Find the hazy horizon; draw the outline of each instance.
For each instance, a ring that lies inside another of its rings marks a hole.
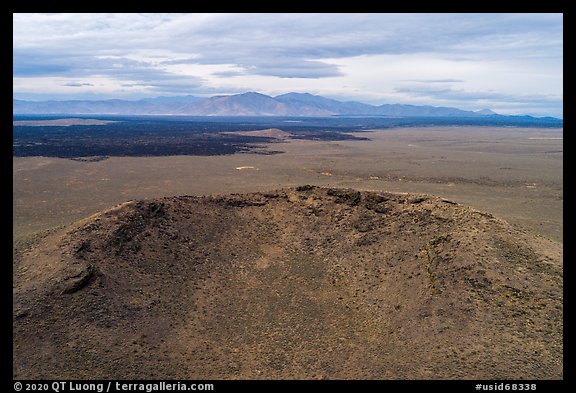
[[[205,98],[217,95],[230,95],[253,91],[274,97],[289,92],[304,92],[342,101],[355,101],[372,105],[399,104],[442,106],[474,111],[488,108],[498,113],[563,117],[563,14],[179,14],[86,14],[13,14],[13,98],[32,101],[57,100],[94,100],[117,99],[134,100],[164,96],[193,96]]]

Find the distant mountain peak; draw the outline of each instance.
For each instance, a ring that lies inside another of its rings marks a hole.
[[[497,113],[489,109],[485,108],[485,109],[478,110],[474,112],[474,113],[482,115],[493,115],[497,114]]]
[[[316,97],[316,96],[310,93],[306,92],[303,93],[299,92],[291,92],[283,94],[282,94],[275,97],[273,98],[286,97],[291,97],[289,96],[296,97]]]
[[[258,92],[250,91],[251,92],[247,92],[234,95],[230,95],[229,97],[236,97],[234,96],[241,97],[258,97],[273,98],[271,97],[266,95]]]

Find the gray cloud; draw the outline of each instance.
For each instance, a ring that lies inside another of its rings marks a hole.
[[[244,71],[220,71],[216,72],[212,72],[211,75],[213,76],[225,78],[234,77],[239,76],[246,75],[246,72]]]
[[[73,82],[69,82],[71,83],[66,83],[62,85],[64,86],[75,87],[94,86],[94,84],[88,83],[83,83]]]
[[[465,81],[461,79],[405,79],[407,80],[402,80],[402,82],[408,82],[427,83],[461,83]]]
[[[13,48],[13,76],[32,77],[55,75],[64,75],[74,71],[75,67],[61,58],[57,57],[52,54],[41,49],[21,50],[23,49]],[[68,59],[70,57],[64,56]]]
[[[434,52],[461,57],[494,56],[505,52],[507,56],[557,56],[562,54],[561,16],[555,15],[461,14],[231,14],[219,14],[204,18],[194,14],[147,16],[128,14],[96,15],[91,18],[70,19],[68,29],[58,35],[59,30],[54,27],[53,48],[46,48],[44,41],[22,47],[15,54],[15,73],[38,72],[31,64],[32,59],[39,70],[49,71],[46,67],[56,61],[54,70],[64,72],[71,67],[66,57],[82,53],[85,60],[91,55],[127,53],[136,50],[168,50],[177,53],[194,55],[185,60],[173,60],[173,64],[183,63],[252,65],[254,70],[267,69],[260,64],[263,59],[301,64],[300,71],[309,65],[312,73],[319,70],[313,61],[325,58],[338,58],[371,54],[400,54]],[[48,25],[51,19],[62,20],[60,15],[44,16]],[[331,72],[318,72],[319,76],[333,76],[335,72],[333,67]],[[15,48],[18,48],[18,29],[15,25]],[[277,64],[278,69],[291,69],[290,63],[283,67]],[[83,34],[69,34],[75,27]]]
[[[62,76],[77,78],[97,76],[104,76],[121,81],[132,81],[128,83],[118,83],[124,87],[147,86],[155,91],[179,93],[188,89],[197,88],[202,85],[202,79],[198,77],[171,73],[159,68],[154,64],[144,61],[138,61],[119,56],[106,57],[102,58],[98,56],[65,52],[61,52],[59,56],[48,55],[44,49],[38,51],[32,50],[26,51],[14,50],[14,61],[19,65],[14,67],[13,77]],[[95,86],[89,83],[71,82],[62,85],[72,87]]]
[[[250,73],[262,75],[276,76],[282,78],[319,78],[339,76],[344,75],[337,66],[323,62],[317,61],[302,60],[294,61],[278,61],[271,60],[269,61],[262,61],[245,67]]]
[[[300,78],[318,80],[323,78],[348,77],[334,59],[371,55],[399,56],[414,54],[424,54],[455,61],[461,60],[471,63],[493,62],[540,63],[542,69],[553,63],[556,71],[563,58],[563,16],[558,14],[279,14],[14,14],[13,33],[13,77],[18,78],[32,78],[54,76],[77,79],[95,76],[104,76],[118,80],[118,85],[126,88],[148,86],[150,91],[166,94],[194,91],[203,93],[218,89],[216,78],[245,77],[259,75],[288,79]],[[397,92],[417,97],[426,97],[443,100],[479,100],[483,94],[451,89],[423,89],[413,86],[397,88]],[[171,66],[187,64],[236,66],[239,70],[212,70],[206,75],[183,75],[169,72]],[[465,83],[463,79],[428,77],[424,75],[408,75],[400,81],[435,85]],[[516,93],[502,91],[500,100],[518,98]],[[250,90],[259,90],[266,86],[246,86]],[[206,83],[205,77],[213,77],[209,88]],[[486,100],[497,97],[484,94]]]
[[[471,91],[459,90],[447,87],[443,88],[422,86],[418,87],[405,87],[395,88],[394,91],[406,94],[416,98],[430,98],[453,101],[461,103],[464,102],[471,102],[475,103],[483,101],[490,101],[502,103],[529,104],[538,104],[557,105],[562,103],[562,97],[538,94],[508,94],[499,92],[485,91]]]

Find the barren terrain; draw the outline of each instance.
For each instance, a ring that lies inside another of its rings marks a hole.
[[[443,196],[496,215],[546,237],[562,241],[563,212],[563,146],[561,129],[470,127],[428,127],[383,130],[358,134],[371,140],[331,141],[292,140],[271,144],[262,144],[260,150],[281,150],[283,154],[241,154],[210,156],[112,157],[103,160],[76,161],[51,157],[13,157],[13,226],[15,238],[74,221],[126,200],[178,195],[207,195],[218,193],[263,191],[281,187],[307,184],[347,187],[363,190],[413,192]],[[253,167],[259,170],[237,170],[238,167]]]
[[[274,138],[281,139],[285,139],[289,137],[294,135],[285,131],[275,128],[271,128],[273,129],[268,129],[252,131],[227,132],[230,134],[238,135],[253,136],[257,136]]]
[[[483,212],[441,198],[418,194],[374,193],[304,186],[252,194],[208,197],[173,197],[124,203],[63,228],[45,233],[18,245],[14,258],[14,377],[20,379],[522,379],[562,379],[562,252],[560,243],[536,236]]]

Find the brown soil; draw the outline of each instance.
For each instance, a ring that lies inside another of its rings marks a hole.
[[[290,133],[276,128],[271,128],[269,129],[260,130],[252,131],[228,132],[224,132],[224,134],[242,135],[247,136],[255,136],[268,137],[280,139],[285,139],[294,135]]]
[[[441,198],[418,194],[377,193],[303,186],[264,193],[206,197],[182,196],[127,202],[61,229],[49,232],[14,247],[13,328],[14,377],[20,379],[502,379],[563,379],[562,244],[528,233],[490,215]]]
[[[43,230],[70,223],[127,200],[147,199],[178,195],[205,195],[255,192],[307,184],[381,192],[397,191],[437,195],[492,214],[540,235],[563,242],[563,157],[562,130],[473,127],[425,127],[396,129],[363,133],[371,139],[364,141],[310,141],[288,138],[279,143],[261,145],[265,151],[283,150],[284,154],[251,154],[241,153],[225,156],[103,157],[85,157],[75,161],[51,157],[13,157],[13,238],[22,238]],[[244,166],[253,166],[259,170],[235,170]],[[535,138],[560,138],[549,141]]]

